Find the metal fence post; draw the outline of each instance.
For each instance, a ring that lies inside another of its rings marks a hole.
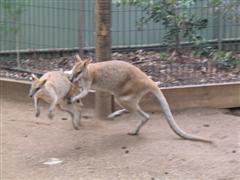
[[[79,30],[79,52],[80,56],[83,56],[84,40],[84,26],[85,20],[84,22],[85,14],[85,10],[84,12],[85,7],[85,3],[83,2],[86,0],[80,0],[80,11],[79,15],[80,13],[79,21],[80,19],[79,27],[80,25]]]
[[[223,12],[220,11],[222,11],[221,7],[219,7],[218,14],[218,19],[219,17],[218,22],[219,26],[218,29],[219,27],[218,36],[218,50],[221,51],[222,50],[222,46],[223,32]]]

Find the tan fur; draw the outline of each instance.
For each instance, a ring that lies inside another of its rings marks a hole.
[[[70,78],[72,82],[76,82],[80,83],[83,89],[79,95],[72,97],[71,101],[73,102],[87,95],[90,89],[98,90],[102,91],[106,91],[113,94],[116,100],[123,109],[114,113],[108,116],[113,117],[127,111],[131,112],[139,116],[142,119],[133,132],[129,133],[130,135],[134,135],[138,134],[141,128],[149,119],[149,115],[142,110],[139,106],[139,102],[144,95],[149,92],[153,93],[157,98],[162,108],[168,123],[171,128],[176,134],[184,139],[206,142],[211,142],[211,141],[196,137],[186,133],[178,126],[172,115],[171,111],[167,102],[163,94],[154,81],[151,80],[146,74],[136,67],[131,64],[126,62],[113,60],[114,61],[108,61],[97,63],[91,63],[90,59],[81,60],[81,58],[77,55],[77,61],[71,71]]]
[[[33,79],[31,87],[29,94],[30,97],[33,97],[34,101],[34,105],[36,110],[36,116],[37,118],[40,114],[40,110],[38,104],[38,100],[41,99],[46,102],[50,104],[50,106],[48,112],[48,116],[49,118],[53,118],[53,111],[56,106],[61,110],[66,112],[70,114],[72,119],[72,122],[74,129],[79,129],[80,123],[80,112],[77,103],[69,104],[67,101],[67,96],[71,96],[77,93],[75,92],[80,90],[75,86],[77,85],[72,85],[67,76],[67,75],[60,71],[50,71],[52,72],[48,72],[38,79],[35,75],[32,75]]]

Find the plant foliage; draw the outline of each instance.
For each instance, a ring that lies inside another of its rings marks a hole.
[[[125,5],[133,5],[142,8],[145,14],[140,20],[137,24],[143,25],[151,21],[155,23],[160,23],[165,26],[166,32],[164,39],[165,43],[171,47],[173,46],[175,50],[179,51],[180,47],[181,39],[192,41],[198,41],[202,38],[199,34],[199,30],[206,28],[208,24],[208,20],[205,18],[199,18],[194,15],[190,16],[189,12],[189,8],[190,8],[196,4],[196,0],[149,0],[151,1],[145,0],[119,0],[118,3]]]

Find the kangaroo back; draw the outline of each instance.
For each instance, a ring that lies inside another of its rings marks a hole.
[[[109,61],[97,63],[89,64],[88,70],[91,72],[88,72],[92,75],[93,79],[92,85],[92,89],[98,90],[109,91],[114,93],[117,92],[121,91],[122,87],[126,85],[127,84],[131,85],[129,84],[135,85],[141,81],[141,83],[144,82],[147,77],[143,72],[136,67],[129,63],[121,61],[113,60],[114,61]]]

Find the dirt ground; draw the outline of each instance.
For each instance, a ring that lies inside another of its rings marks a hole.
[[[127,132],[137,124],[136,118],[127,114],[117,118],[113,121],[100,121],[93,118],[93,111],[89,109],[83,109],[83,126],[79,131],[73,130],[69,117],[64,113],[57,111],[53,120],[49,120],[46,115],[46,107],[43,107],[41,116],[38,119],[34,117],[34,110],[31,103],[18,102],[11,100],[1,99],[1,121],[2,119],[1,144],[2,150],[1,155],[2,159],[0,180],[118,180],[240,180],[240,117],[229,114],[225,114],[225,110],[211,109],[194,109],[174,112],[175,118],[181,127],[188,132],[193,134],[214,140],[215,144],[211,145],[202,143],[183,140],[174,135],[161,114],[152,114],[151,120],[142,130],[140,135],[135,137],[128,136]],[[64,162],[54,165],[48,165],[42,164],[50,158],[57,158]]]

